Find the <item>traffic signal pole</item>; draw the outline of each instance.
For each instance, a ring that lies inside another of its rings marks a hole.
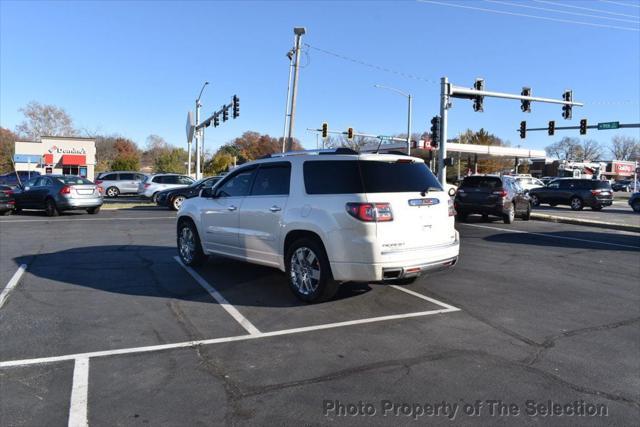
[[[585,104],[571,100],[546,98],[520,94],[514,94],[484,90],[484,80],[480,79],[476,79],[476,87],[472,88],[468,88],[454,85],[449,82],[447,77],[441,77],[441,89],[440,110],[441,122],[440,137],[438,157],[438,178],[442,184],[446,184],[446,170],[445,159],[447,155],[448,109],[452,108],[451,98],[456,98],[474,100],[474,110],[483,112],[482,103],[484,97],[500,98],[532,102],[538,102],[556,104],[560,104],[564,107],[581,106]],[[524,93],[530,93],[531,88],[525,88],[529,90]],[[482,89],[475,88],[480,86]]]

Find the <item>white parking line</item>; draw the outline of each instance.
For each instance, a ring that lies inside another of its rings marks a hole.
[[[414,296],[418,298],[423,299],[432,303],[443,307],[450,311],[459,311],[460,309],[440,301],[429,297],[419,293],[405,288],[397,285],[390,285],[391,287]]]
[[[88,426],[87,408],[88,404],[88,389],[89,367],[89,359],[86,357],[79,357],[75,359],[70,407],[68,422],[68,427],[84,427]]]
[[[513,233],[528,234],[544,237],[551,238],[566,240],[579,241],[589,243],[593,243],[612,246],[629,248],[636,249],[640,250],[640,246],[627,245],[616,243],[605,242],[587,239],[576,238],[572,237],[563,236],[559,236],[551,234],[547,234],[520,230],[510,229],[489,226],[474,224],[464,224],[465,226],[483,228]]]
[[[72,360],[80,358],[93,358],[136,353],[143,353],[154,352],[173,349],[197,347],[203,345],[208,345],[256,339],[315,331],[384,321],[427,316],[452,312],[461,310],[454,307],[450,309],[442,309],[362,319],[318,325],[253,334],[182,342],[168,344],[100,351],[39,358],[7,361],[0,362],[0,368],[52,363]]]
[[[224,309],[246,330],[252,335],[256,335],[261,333],[258,329],[231,304],[211,285],[193,269],[183,264],[178,256],[173,257],[178,264],[182,266],[196,281],[201,286],[217,301],[220,306]]]
[[[21,264],[18,269],[14,274],[4,289],[0,294],[0,307],[1,309],[8,298],[9,294],[17,285],[21,277],[27,268],[27,264]]]
[[[4,220],[0,221],[0,224],[18,223],[37,222],[57,222],[80,221],[111,221],[132,220],[136,220],[145,221],[149,220],[170,219],[176,219],[176,216],[163,216],[161,217],[126,217],[120,218],[116,217],[104,218],[63,218],[53,219],[15,220]]]

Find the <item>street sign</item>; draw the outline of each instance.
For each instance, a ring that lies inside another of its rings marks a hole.
[[[187,115],[186,128],[186,134],[188,143],[191,143],[194,135],[195,126],[194,121],[193,114],[190,110]]]
[[[598,123],[597,128],[599,130],[619,129],[619,122],[615,121],[617,122],[606,122]]]

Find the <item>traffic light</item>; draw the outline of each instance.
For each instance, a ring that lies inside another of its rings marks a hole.
[[[226,122],[229,118],[228,108],[229,107],[225,106],[222,111],[223,115],[223,122]]]
[[[572,105],[570,104],[565,104],[562,108],[563,112],[562,115],[564,119],[569,120],[572,118]],[[572,91],[570,90],[566,90],[563,94],[563,100],[567,102],[572,102]]]
[[[521,108],[522,112],[530,113],[531,111],[531,101],[527,100],[521,100]],[[531,88],[525,87],[523,87],[521,94],[523,96],[531,96]]]
[[[322,138],[327,138],[328,136],[328,123],[324,122],[322,124]]]
[[[520,126],[519,133],[520,131],[520,138],[522,139],[526,138],[526,121],[521,121]]]
[[[580,135],[586,135],[587,131],[587,119],[581,119],[580,122],[580,127],[579,131]]]
[[[436,148],[438,147],[440,138],[440,116],[436,116],[432,118],[431,123],[431,147]]]
[[[232,115],[234,119],[238,118],[239,116],[239,97],[236,95],[234,95],[232,99]]]
[[[548,134],[549,136],[553,136],[555,132],[555,121],[551,120],[553,121],[549,121],[548,126]]]
[[[476,96],[474,99],[473,108],[475,112],[483,112],[483,101],[484,97],[482,96]],[[477,78],[474,84],[474,89],[479,90],[484,90],[484,81],[483,79]]]
[[[354,135],[354,131],[352,127],[349,127],[347,131],[347,138],[349,141],[353,140]]]
[[[217,127],[221,124],[220,123],[219,119],[218,114],[215,114],[213,118],[214,127]]]

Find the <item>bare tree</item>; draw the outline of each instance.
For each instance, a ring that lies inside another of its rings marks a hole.
[[[77,136],[77,132],[74,128],[72,118],[63,108],[52,105],[41,104],[35,101],[30,101],[25,108],[18,109],[25,115],[25,120],[16,127],[16,131],[22,138],[26,138],[35,141],[39,140],[43,136]]]
[[[582,152],[582,160],[587,161],[596,161],[601,159],[602,155],[602,147],[597,141],[589,139],[584,141],[581,146]]]
[[[617,135],[612,138],[610,150],[612,155],[615,160],[629,160],[633,161],[638,159],[640,156],[640,144],[636,138],[624,136]]]
[[[583,153],[583,149],[578,138],[563,137],[561,140],[546,147],[545,150],[549,156],[562,160],[569,160],[573,161],[580,160],[584,157]]]

